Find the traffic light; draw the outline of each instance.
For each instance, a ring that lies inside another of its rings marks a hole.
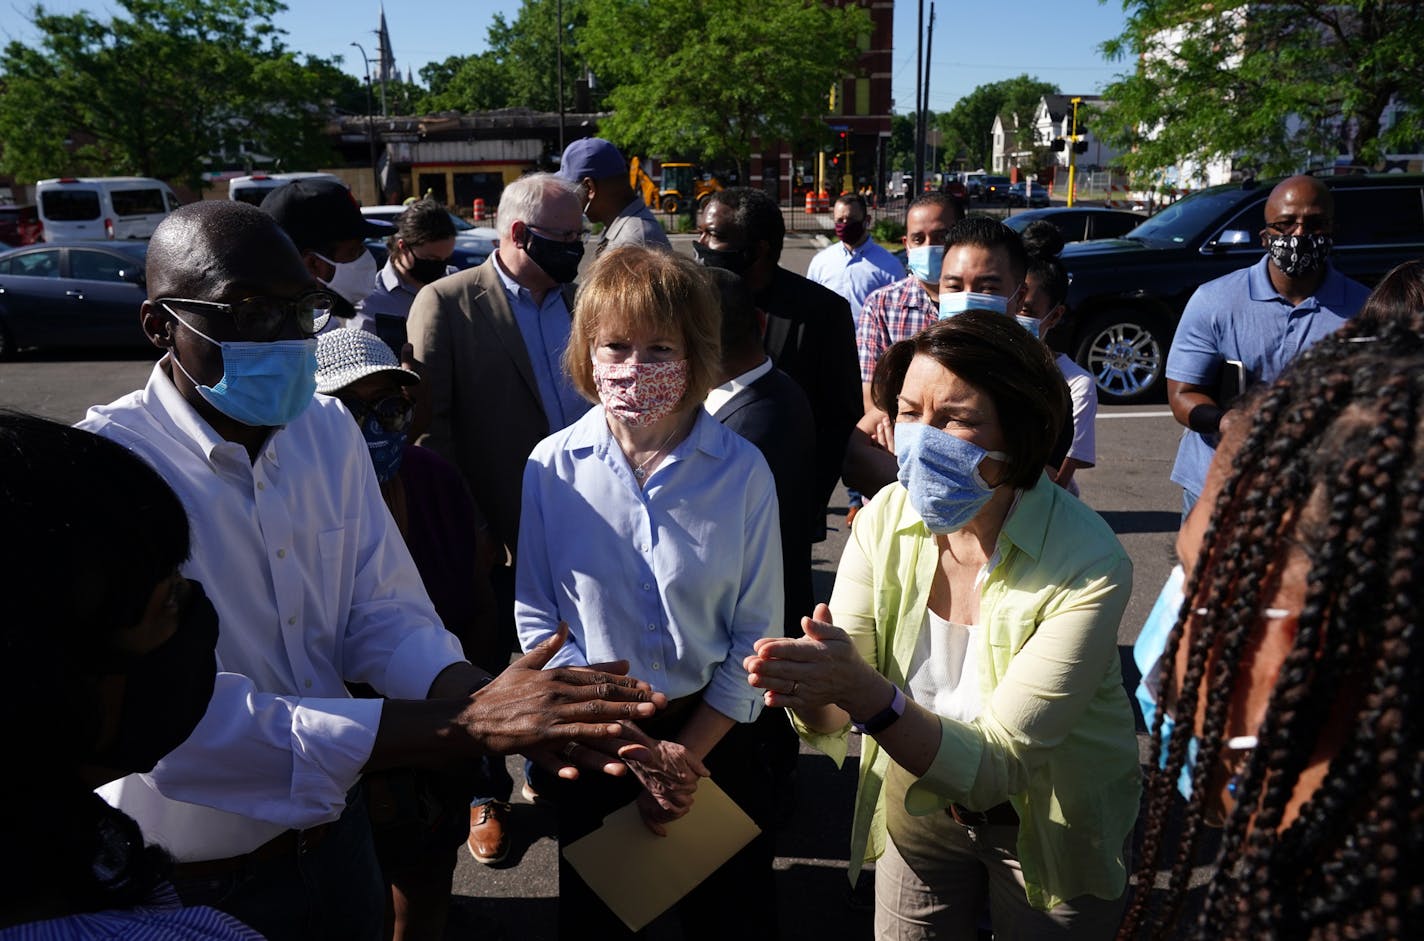
[[[1087,140],[1079,140],[1073,143],[1073,152],[1080,154],[1085,153],[1087,149]]]
[[[1051,149],[1055,152],[1064,152],[1066,141],[1062,138],[1054,138],[1051,143]]]

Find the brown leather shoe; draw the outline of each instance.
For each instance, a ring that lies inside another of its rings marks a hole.
[[[496,864],[504,860],[508,852],[509,842],[503,825],[508,811],[508,805],[500,801],[490,801],[470,808],[470,825],[467,848],[476,861],[486,865]]]

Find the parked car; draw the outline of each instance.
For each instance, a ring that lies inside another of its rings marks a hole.
[[[143,348],[150,345],[139,324],[139,308],[147,296],[144,274],[147,241],[94,241],[57,244],[44,243],[0,252],[0,358],[8,357],[21,348],[64,346],[109,346]]]
[[[1148,217],[1144,214],[1098,207],[1075,207],[1035,209],[1015,214],[1004,219],[1005,224],[1021,233],[1034,221],[1043,220],[1053,223],[1063,234],[1065,242],[1073,242],[1105,238],[1118,238],[1128,233]]]
[[[98,239],[147,239],[165,217],[181,203],[168,185],[156,179],[141,177],[106,177],[84,178],[67,177],[42,180],[35,186],[39,218],[44,227],[44,240],[51,242],[67,242]]]
[[[37,207],[33,205],[4,204],[0,206],[0,245],[13,248],[36,243],[42,239],[43,227],[39,220]]]
[[[1172,204],[1119,239],[1079,242],[1067,245],[1062,256],[1071,278],[1068,300],[1073,319],[1049,335],[1050,343],[1071,356],[1095,377],[1101,402],[1134,403],[1158,397],[1163,387],[1166,357],[1182,311],[1193,292],[1203,283],[1257,262],[1263,254],[1260,240],[1266,199],[1277,179],[1211,187]],[[1323,177],[1336,200],[1333,263],[1342,273],[1372,286],[1397,264],[1424,255],[1424,175],[1382,174]]]
[[[480,265],[495,251],[499,241],[497,229],[485,226],[476,226],[454,213],[449,213],[456,230],[456,245],[450,261],[451,265],[462,270]],[[362,206],[362,215],[383,221],[394,223],[406,207],[399,205]]]
[[[978,197],[985,202],[1005,202],[1008,198],[1008,191],[1011,184],[1007,176],[986,175],[980,178],[978,190]]]
[[[1051,204],[1046,187],[1036,183],[1017,182],[1010,185],[1007,192],[1007,199],[1009,206],[1047,207]],[[1025,188],[1031,186],[1026,195]]]

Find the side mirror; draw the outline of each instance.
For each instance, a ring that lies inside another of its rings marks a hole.
[[[1255,242],[1252,233],[1244,230],[1223,230],[1210,246],[1214,251],[1220,251],[1233,246],[1249,246]]]

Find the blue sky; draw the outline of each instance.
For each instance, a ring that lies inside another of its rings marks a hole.
[[[1131,64],[1103,61],[1097,46],[1121,31],[1124,19],[1120,0],[1025,0],[1004,6],[940,0],[937,4],[932,59],[930,109],[942,111],[981,84],[1026,73],[1057,85],[1066,94],[1093,94]],[[498,12],[513,20],[520,6],[519,0],[392,0],[385,8],[395,57],[402,72],[449,56],[483,51],[490,18]],[[287,0],[289,9],[277,18],[291,48],[323,56],[343,55],[346,70],[357,76],[364,74],[359,53],[348,44],[359,41],[374,56],[379,4],[370,0]],[[898,113],[910,112],[914,102],[916,1],[897,0],[895,15],[894,96]],[[32,40],[26,13],[33,5],[21,0],[0,0],[3,37]],[[46,0],[45,7],[53,12],[110,9],[108,4],[83,0]]]

